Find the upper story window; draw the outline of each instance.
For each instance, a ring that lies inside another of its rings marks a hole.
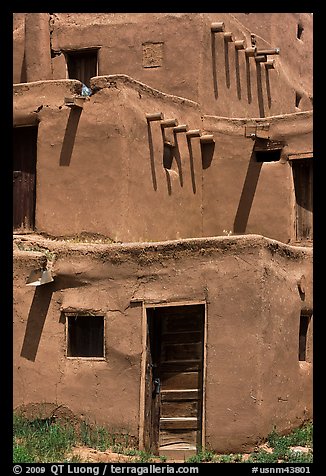
[[[88,87],[90,87],[90,78],[98,75],[98,48],[93,48],[91,49],[87,49],[68,51],[65,52],[66,59],[69,79],[76,79],[80,81]]]

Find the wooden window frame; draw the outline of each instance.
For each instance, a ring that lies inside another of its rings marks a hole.
[[[106,321],[104,313],[93,313],[90,311],[87,312],[83,311],[75,311],[73,312],[64,312],[65,320],[65,357],[69,360],[74,360],[97,361],[106,361],[106,344],[105,346],[106,338]],[[98,318],[103,318],[103,356],[72,356],[68,355],[69,339],[68,319],[73,317],[91,317],[95,319]]]

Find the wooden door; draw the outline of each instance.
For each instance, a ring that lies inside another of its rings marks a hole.
[[[37,144],[37,127],[32,126],[28,127],[19,127],[13,129],[13,225],[14,229],[24,231],[29,230],[33,230],[35,225],[35,209],[36,187],[36,166]]]
[[[153,446],[157,448],[157,453],[178,460],[184,459],[196,453],[201,446],[202,432],[203,371],[204,325],[204,306],[200,305],[157,308],[150,313],[152,336],[152,348],[155,347],[154,364],[156,379],[159,379],[159,397],[157,401],[156,420],[152,421],[154,428],[152,435],[157,437],[158,441]]]

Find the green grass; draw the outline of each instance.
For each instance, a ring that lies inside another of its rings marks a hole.
[[[244,460],[242,454],[230,454],[218,455],[210,450],[200,451],[195,455],[189,458],[186,462],[193,463],[207,462],[224,463],[237,463],[241,462],[245,463],[276,463],[281,460],[288,463],[313,463],[313,423],[309,422],[294,430],[289,435],[279,435],[275,430],[268,436],[267,443],[268,447],[272,449],[272,453],[260,448],[250,454],[248,459]],[[300,446],[309,448],[309,453],[295,452],[289,447]]]
[[[14,415],[13,429],[14,439],[13,455],[14,463],[21,462],[25,462],[36,463],[63,461],[67,452],[72,448],[76,440],[75,433],[72,427],[65,427],[47,420],[35,420],[30,422],[19,416]]]
[[[123,433],[113,433],[102,427],[88,424],[83,421],[76,430],[72,425],[61,424],[49,419],[37,419],[30,421],[14,413],[13,428],[13,463],[82,462],[76,457],[69,457],[69,454],[74,446],[81,445],[101,451],[109,450],[132,457],[133,462],[138,463],[157,461],[158,457],[135,448],[129,436]],[[244,462],[242,454],[229,454],[219,455],[207,449],[200,451],[195,455],[186,460],[187,463],[214,462],[219,463],[237,463],[241,462],[256,463],[276,463],[280,460],[289,463],[311,463],[313,459],[312,447],[313,443],[313,423],[307,423],[289,434],[281,436],[275,430],[269,435],[266,444],[273,452],[269,452],[259,446]],[[289,448],[293,446],[301,446],[309,448],[309,453],[294,452]],[[165,462],[167,457],[160,457],[160,461]]]

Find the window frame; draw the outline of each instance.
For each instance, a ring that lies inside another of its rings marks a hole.
[[[105,314],[96,312],[88,311],[76,311],[72,312],[64,312],[65,320],[65,355],[66,359],[71,360],[99,361],[106,361],[106,323]],[[98,318],[103,318],[103,356],[72,356],[68,355],[69,345],[69,319],[73,317],[91,317],[95,319]]]
[[[69,73],[69,68],[68,64],[69,60],[69,57],[75,56],[77,57],[78,55],[82,56],[83,54],[92,53],[96,53],[96,71],[95,76],[99,76],[99,51],[101,47],[99,46],[94,46],[90,47],[81,48],[61,49],[64,54],[66,65],[66,79],[74,79],[86,84],[86,83],[76,78],[70,78]]]

